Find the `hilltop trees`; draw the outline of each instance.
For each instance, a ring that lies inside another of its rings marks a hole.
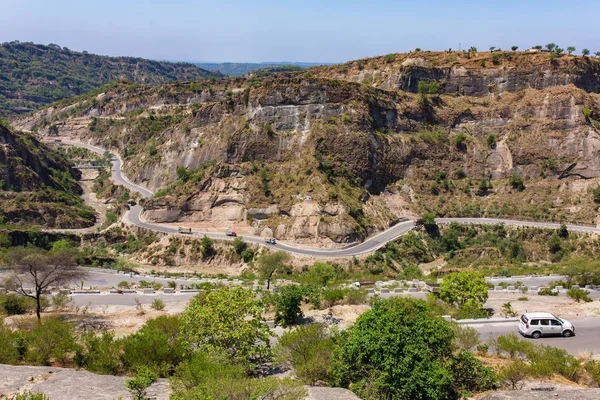
[[[586,48],[585,47],[582,51],[582,54],[584,57],[589,55],[590,54],[590,50]]]
[[[568,46],[567,49],[568,54],[570,55],[577,50],[576,49],[574,46]]]

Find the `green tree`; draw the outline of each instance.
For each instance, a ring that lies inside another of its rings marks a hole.
[[[599,185],[594,189],[593,190],[593,201],[598,204],[600,204],[600,185]]]
[[[555,43],[550,43],[546,45],[546,48],[548,51],[552,51],[557,47]]]
[[[301,281],[306,284],[310,285],[314,285],[318,287],[323,287],[327,286],[330,282],[336,279],[337,275],[336,268],[332,264],[324,262],[315,262],[311,268],[306,272],[301,275]]]
[[[475,303],[480,307],[485,303],[488,297],[488,287],[485,277],[480,273],[473,271],[462,271],[460,272],[452,273],[444,277],[440,287],[439,295],[441,299],[451,304],[461,307],[470,301]]]
[[[300,325],[293,330],[287,332],[281,336],[274,350],[276,360],[283,363],[288,363],[293,367],[295,375],[299,379],[305,384],[310,385],[314,385],[319,381],[326,382],[330,382],[332,378],[332,366],[331,361],[333,353],[334,340],[328,334],[326,329],[322,325],[316,324]]]
[[[561,225],[557,233],[558,233],[558,236],[562,238],[566,238],[569,236],[569,232],[567,227],[566,224],[561,224]]]
[[[422,80],[418,82],[418,93],[421,94],[438,94],[440,90],[440,86],[438,82],[434,81],[426,81]]]
[[[579,303],[583,300],[585,302],[592,302],[592,300],[589,296],[589,291],[582,289],[578,288],[572,288],[567,291],[567,296]]]
[[[586,57],[590,54],[590,50],[586,48],[585,47],[582,51],[582,55],[585,57]]]
[[[194,298],[184,311],[182,317],[182,339],[189,352],[202,351],[223,351],[234,361],[242,364],[248,369],[254,369],[256,363],[270,355],[269,329],[262,318],[263,304],[255,298],[254,291],[236,287],[225,287],[218,290],[200,294]]]
[[[203,259],[207,259],[214,255],[215,252],[214,247],[214,241],[206,236],[207,235],[204,235],[200,242],[202,257]]]
[[[181,165],[177,167],[176,171],[178,179],[184,182],[185,182],[190,178],[191,174],[191,173],[186,167]]]
[[[576,49],[574,46],[568,46],[567,49],[568,54],[570,55],[577,50]]]
[[[553,233],[548,241],[548,247],[551,253],[554,254],[558,253],[561,249],[562,247],[562,243],[557,233],[555,233],[557,232]]]
[[[488,389],[494,386],[493,373],[468,353],[453,354],[454,334],[449,322],[444,321],[440,316],[433,313],[425,301],[397,297],[387,300],[378,300],[373,303],[372,309],[361,315],[353,326],[344,332],[334,348],[334,373],[336,384],[350,388],[364,399],[457,399],[469,392]]]
[[[274,316],[275,323],[285,326],[291,325],[299,318],[304,316],[300,307],[304,297],[304,290],[298,285],[288,285],[280,287],[278,292],[275,296],[275,318]]]
[[[497,143],[496,135],[494,134],[489,134],[487,137],[487,143],[489,148],[495,148]]]
[[[290,261],[290,256],[287,252],[279,251],[273,253],[263,253],[258,259],[259,273],[262,279],[267,279],[267,290],[271,289],[270,288],[270,283],[271,279],[275,273],[283,271],[289,268],[286,263]]]
[[[519,47],[517,46],[512,46],[511,48],[513,52],[516,52],[517,51]]]

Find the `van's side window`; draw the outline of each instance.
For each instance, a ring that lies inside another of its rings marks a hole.
[[[545,326],[549,326],[550,324],[550,320],[548,319],[545,319],[541,320],[541,325]]]
[[[561,326],[560,322],[556,320],[551,320],[551,324],[554,326]]]
[[[534,318],[531,322],[531,325],[539,325],[539,320],[535,319]]]

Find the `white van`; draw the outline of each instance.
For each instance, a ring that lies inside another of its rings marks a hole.
[[[530,313],[526,313],[521,316],[519,324],[519,332],[524,336],[528,336],[537,339],[543,336],[558,336],[569,337],[575,335],[575,327],[568,321],[557,317],[550,313],[544,312],[532,312]]]

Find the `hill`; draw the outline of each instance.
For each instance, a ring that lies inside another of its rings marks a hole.
[[[126,173],[159,192],[145,204],[145,217],[150,221],[208,224],[302,242],[329,244],[355,241],[390,225],[402,217],[433,213],[438,216],[486,216],[595,224],[598,217],[600,154],[597,59],[567,56],[551,60],[547,54],[526,55],[518,53],[495,64],[490,53],[484,68],[480,60],[464,73],[455,72],[472,64],[461,60],[464,54],[436,53],[437,65],[403,69],[423,71],[410,76],[409,85],[398,88],[399,67],[410,55],[398,55],[398,66],[382,57],[368,61],[362,66],[378,63],[379,79],[368,84],[356,82],[357,61],[348,64],[347,71],[338,66],[319,67],[303,72],[164,85],[156,89],[123,84],[97,95],[81,98],[67,107],[55,105],[18,122],[24,129],[73,136],[110,147],[123,153]],[[451,90],[463,76],[466,83],[495,81],[486,94]],[[536,75],[538,86],[524,85]],[[449,77],[433,79],[438,69]],[[452,66],[451,56],[466,64]]]
[[[193,80],[213,76],[221,76],[217,73],[206,71],[191,64],[162,62],[130,57],[112,57],[96,55],[85,52],[77,52],[52,44],[48,46],[15,41],[0,44],[0,116],[9,117],[29,112],[39,107],[61,99],[83,94],[116,80],[126,79],[136,83],[153,85],[178,80]]]
[[[194,65],[207,70],[215,72],[219,72],[225,75],[235,77],[244,75],[250,72],[268,69],[278,69],[288,67],[295,67],[303,69],[321,65],[329,65],[326,63],[290,62],[275,62],[253,63],[240,63],[227,62],[223,63],[194,63]]]
[[[85,205],[80,197],[82,190],[77,181],[79,174],[76,170],[70,168],[69,162],[63,157],[37,141],[33,135],[13,131],[7,124],[0,120],[0,224],[29,225],[57,228],[79,228],[93,225],[95,221],[94,211]]]

